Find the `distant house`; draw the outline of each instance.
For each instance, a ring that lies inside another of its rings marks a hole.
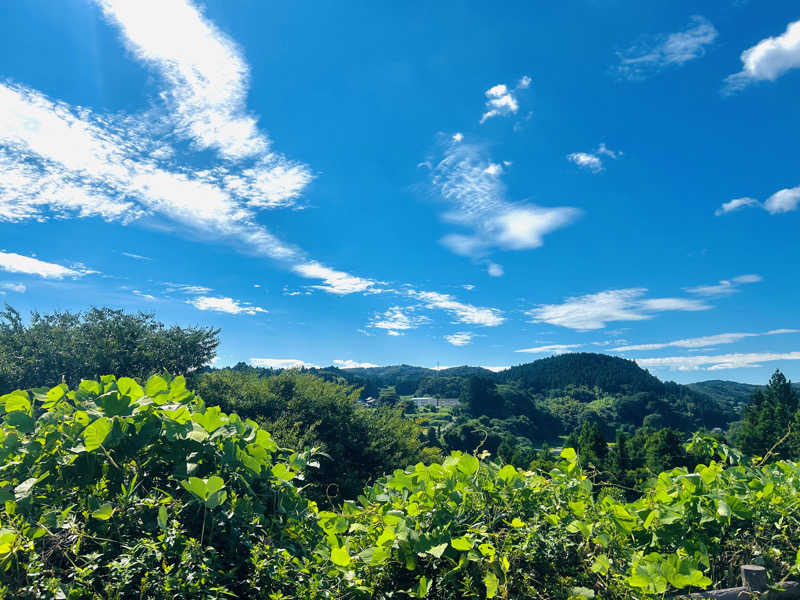
[[[439,408],[455,406],[459,401],[455,398],[436,398],[424,396],[422,397],[412,397],[411,400],[416,406],[418,410],[423,407],[437,407]]]

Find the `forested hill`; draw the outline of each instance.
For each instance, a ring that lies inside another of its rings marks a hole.
[[[609,393],[662,391],[664,384],[658,379],[632,361],[613,356],[594,353],[569,353],[555,356],[512,367],[497,374],[497,379],[504,383],[517,382],[523,387],[535,392],[541,392],[573,386],[597,387]]]

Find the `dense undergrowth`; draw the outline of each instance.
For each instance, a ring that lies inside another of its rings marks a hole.
[[[142,387],[133,379],[104,377],[97,381],[83,381],[75,391],[65,387],[15,392],[1,397],[0,470],[0,598],[325,598],[380,599],[414,597],[454,600],[460,598],[647,598],[679,590],[734,584],[731,568],[748,561],[766,565],[774,583],[799,570],[800,465],[786,461],[753,466],[713,439],[696,436],[692,452],[707,457],[696,469],[673,469],[655,477],[631,503],[617,487],[592,484],[592,474],[583,471],[573,450],[565,448],[555,469],[544,475],[456,451],[440,463],[418,464],[384,477],[335,511],[321,511],[304,494],[305,473],[316,467],[313,453],[282,449],[258,423],[221,412],[187,390],[183,378],[153,377]]]

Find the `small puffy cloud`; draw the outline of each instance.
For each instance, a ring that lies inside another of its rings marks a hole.
[[[372,363],[364,362],[359,362],[349,359],[345,360],[339,359],[333,360],[333,364],[342,369],[369,368],[379,367],[377,365]]]
[[[580,167],[596,173],[602,172],[603,168],[602,160],[598,156],[584,152],[576,152],[568,155],[567,159]]]
[[[464,137],[461,132],[457,132],[452,136],[452,140],[456,143],[460,143],[463,139]]]
[[[312,368],[319,368],[315,365],[298,359],[282,358],[249,358],[249,364],[255,367],[259,367],[277,369],[289,369]]]
[[[198,309],[198,310],[220,312],[237,315],[239,314],[254,315],[258,313],[264,313],[268,312],[267,310],[253,305],[249,303],[237,301],[229,297],[219,297],[201,296],[196,298],[187,300],[186,303],[191,305]]]
[[[545,345],[517,350],[514,352],[536,354],[562,354],[581,347],[581,344],[552,344],[550,345]]]
[[[498,175],[502,174],[503,170],[503,166],[499,164],[495,163],[491,163],[485,168],[484,172],[489,175]]]
[[[481,125],[490,118],[501,116],[505,116],[516,114],[519,109],[519,105],[516,92],[521,89],[526,89],[530,86],[532,79],[527,76],[523,76],[518,83],[517,87],[513,89],[509,89],[505,84],[497,84],[485,91],[486,101],[486,109],[480,120]]]
[[[370,322],[369,327],[386,330],[389,335],[399,335],[400,331],[415,329],[421,325],[429,323],[430,319],[424,315],[414,314],[416,307],[410,307],[392,306],[386,312],[376,314]]]
[[[765,209],[771,214],[775,214],[793,211],[797,209],[800,204],[800,186],[789,189],[782,189],[770,196],[764,204]]]
[[[542,322],[578,330],[591,330],[604,328],[608,322],[629,321],[638,321],[652,318],[654,313],[665,311],[698,311],[710,309],[709,305],[696,300],[677,298],[644,298],[647,291],[644,287],[624,289],[610,290],[597,293],[567,298],[562,304],[541,305],[530,310],[526,314],[531,317],[533,322]]]
[[[761,282],[763,279],[760,275],[754,274],[745,274],[733,278],[729,280],[720,280],[717,284],[711,285],[699,286],[685,289],[690,293],[703,296],[720,296],[733,294],[738,291],[741,285]]]
[[[718,37],[718,32],[707,18],[700,16],[692,16],[686,30],[668,34],[660,34],[644,37],[636,44],[618,53],[619,61],[617,68],[619,74],[631,80],[641,80],[656,74],[668,68],[679,67],[692,60],[702,57],[705,53],[707,48]]]
[[[754,198],[746,197],[737,198],[723,204],[715,211],[715,215],[719,216],[740,210],[743,208],[753,206],[760,206],[760,202]]]
[[[750,367],[758,367],[767,362],[781,361],[800,360],[800,352],[775,353],[764,352],[760,353],[741,353],[717,355],[700,355],[647,358],[641,358],[633,359],[643,368],[662,368],[680,371],[703,370],[711,371]]]
[[[585,152],[575,152],[567,155],[567,159],[579,167],[590,171],[594,173],[598,173],[604,170],[604,165],[601,156],[605,156],[616,160],[624,154],[619,151],[612,151],[602,142],[593,153]]]
[[[502,277],[504,274],[504,270],[502,266],[491,261],[488,265],[487,270],[488,274],[492,277]]]
[[[795,68],[800,68],[800,20],[788,24],[785,32],[779,36],[766,38],[744,51],[741,55],[742,67],[741,71],[726,78],[723,93],[730,94],[740,90],[754,82],[761,81],[774,81],[788,71]]]
[[[446,335],[444,339],[450,344],[454,346],[465,346],[471,343],[471,342],[475,334],[468,332],[458,332],[450,335]]]
[[[71,268],[14,253],[0,252],[0,269],[7,272],[31,275],[36,275],[46,279],[55,279],[59,280],[67,277],[74,278],[96,272],[83,267],[77,268]]]
[[[24,284],[9,282],[0,283],[0,290],[3,290],[3,294],[6,291],[11,291],[17,293],[26,293],[27,288]]]

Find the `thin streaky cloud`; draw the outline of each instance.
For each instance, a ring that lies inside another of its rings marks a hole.
[[[256,306],[246,302],[239,301],[229,297],[220,297],[200,296],[192,299],[186,300],[187,303],[202,311],[210,311],[226,313],[236,315],[243,314],[252,316],[261,313],[268,313],[266,309]]]
[[[319,368],[318,366],[299,359],[285,358],[250,358],[248,362],[251,366],[276,369],[290,369],[313,368]]]
[[[142,255],[126,252],[124,252],[120,253],[124,256],[137,260],[147,261],[151,261],[152,259],[153,258]]]
[[[593,330],[605,328],[608,322],[633,321],[652,319],[655,313],[667,311],[701,311],[711,309],[710,305],[694,299],[678,298],[646,298],[647,288],[629,288],[612,290],[567,298],[563,303],[540,305],[526,312],[534,323],[546,323],[576,330]]]
[[[364,362],[359,362],[354,360],[348,359],[336,359],[332,362],[335,366],[341,369],[373,368],[380,366],[374,363]]]
[[[569,352],[582,346],[582,344],[549,344],[551,345],[546,345],[516,350],[514,351],[520,353],[539,354],[561,354]]]
[[[651,358],[639,358],[633,359],[643,368],[662,368],[679,371],[702,370],[712,371],[763,366],[763,363],[779,361],[789,361],[800,360],[800,352],[775,353],[767,352],[760,353],[741,353],[717,355],[700,355]]]
[[[729,280],[720,280],[717,284],[692,287],[685,290],[688,292],[696,295],[705,296],[721,296],[733,294],[740,290],[741,285],[761,282],[763,279],[760,275],[754,274],[745,274],[733,278]]]
[[[688,348],[703,348],[726,344],[736,343],[744,339],[751,338],[784,334],[800,333],[800,330],[794,329],[777,329],[762,333],[725,333],[699,337],[676,340],[668,342],[618,346],[611,350],[620,352],[631,351],[654,350],[671,347]]]
[[[27,286],[23,284],[10,282],[4,282],[0,284],[0,289],[6,291],[11,291],[17,293],[25,293],[27,290]]]
[[[687,29],[669,34],[660,34],[644,37],[636,44],[618,53],[619,62],[615,69],[622,76],[631,80],[641,80],[652,76],[666,69],[679,67],[704,55],[708,46],[712,44],[718,36],[717,30],[707,18],[697,15],[691,17]]]

